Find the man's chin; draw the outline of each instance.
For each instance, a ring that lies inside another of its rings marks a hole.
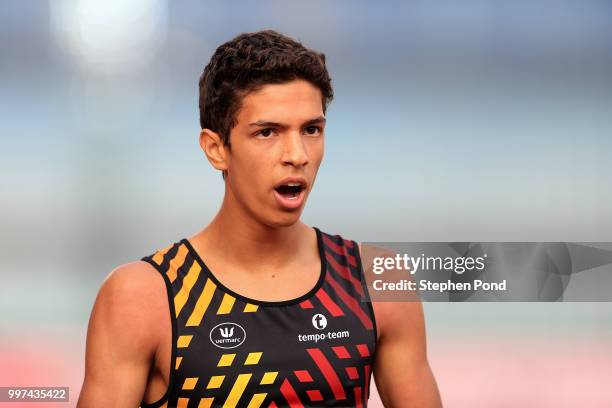
[[[299,211],[287,212],[279,211],[272,216],[268,217],[266,224],[267,225],[273,228],[289,227],[294,225],[300,221],[302,210],[300,209]]]

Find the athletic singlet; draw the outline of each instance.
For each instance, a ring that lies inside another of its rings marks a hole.
[[[377,334],[374,314],[364,279],[359,251],[356,242],[322,232],[315,227],[321,263],[321,272],[316,285],[307,293],[297,298],[283,301],[260,301],[248,298],[232,291],[217,280],[186,238],[142,259],[153,265],[163,276],[169,299],[172,333],[171,369],[167,391],[161,399],[151,404],[141,403],[141,407],[246,407],[250,408],[263,407],[367,407]]]

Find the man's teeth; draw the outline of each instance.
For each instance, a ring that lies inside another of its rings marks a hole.
[[[288,182],[276,188],[277,192],[285,197],[286,199],[295,200],[301,195],[302,191],[304,191],[305,187],[301,182]]]

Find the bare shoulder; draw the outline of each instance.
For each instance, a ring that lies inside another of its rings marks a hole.
[[[424,333],[424,318],[422,304],[418,301],[405,301],[401,302],[381,301],[373,301],[372,304],[377,321],[380,334],[381,337],[397,336],[410,337],[422,336]]]
[[[103,282],[98,293],[92,314],[91,320],[98,318],[106,325],[107,329],[133,341],[146,349],[155,347],[158,333],[163,324],[164,311],[167,315],[167,299],[165,283],[160,273],[151,265],[143,261],[135,261],[119,266],[110,272]]]
[[[117,267],[109,273],[103,282],[99,294],[110,295],[111,300],[115,298],[126,300],[130,299],[134,302],[138,302],[139,300],[146,301],[145,296],[154,294],[161,289],[165,292],[165,285],[161,275],[150,263],[143,261],[134,261]],[[134,297],[130,295],[141,295]]]
[[[413,297],[411,301],[371,301],[377,324],[379,337],[386,335],[400,335],[411,333],[416,336],[423,335],[424,327],[424,319],[422,303],[417,297]],[[362,244],[358,242],[360,257],[362,253]],[[365,271],[368,265],[363,265]],[[381,254],[385,254],[384,250]]]
[[[77,407],[99,406],[100,401],[106,401],[105,406],[138,406],[145,392],[149,372],[159,348],[164,333],[169,325],[168,301],[163,277],[150,265],[142,261],[137,261],[119,266],[109,273],[101,285],[92,310],[87,333],[85,367],[85,376]]]

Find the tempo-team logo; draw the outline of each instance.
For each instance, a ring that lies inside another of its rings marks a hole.
[[[341,330],[339,331],[316,332],[308,334],[298,334],[297,339],[300,342],[315,342],[332,339],[349,338],[351,333],[347,330]],[[312,323],[313,327],[319,330],[324,330],[327,326],[327,318],[322,314],[319,313],[312,316]]]
[[[327,325],[327,321],[326,317],[322,314],[318,313],[320,314],[315,314],[312,318],[312,323],[315,328],[321,330],[325,329]]]
[[[227,349],[238,347],[246,340],[246,332],[243,327],[238,324],[231,322],[225,322],[217,325],[210,330],[210,339],[213,344],[214,345],[220,348]]]

